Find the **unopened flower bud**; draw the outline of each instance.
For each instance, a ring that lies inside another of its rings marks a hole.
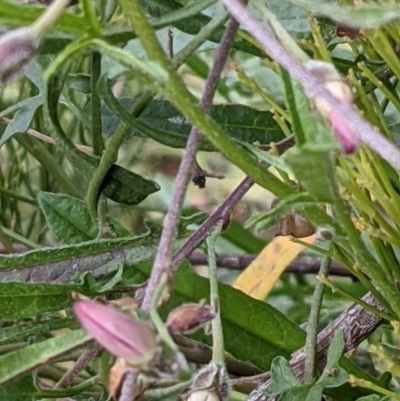
[[[201,303],[199,304],[189,304],[183,305],[171,311],[168,317],[166,322],[166,326],[171,333],[178,334],[189,333],[195,331],[205,324],[211,321],[215,316],[215,311],[209,306]]]
[[[353,100],[352,92],[346,80],[342,77],[340,75],[332,64],[317,60],[311,60],[306,64],[306,68],[317,78],[320,80],[322,85],[334,96],[343,103],[347,104],[351,104]],[[356,151],[360,141],[358,133],[351,129],[346,123],[325,100],[315,96],[312,100],[314,107],[326,118],[330,121],[333,131],[345,154],[350,154]]]
[[[103,303],[94,301],[78,301],[74,306],[75,313],[84,329],[102,346],[112,354],[126,360],[129,365],[133,367],[143,367],[148,366],[153,359],[157,351],[156,334],[148,324],[137,321],[132,315],[125,313]]]
[[[0,37],[0,86],[23,73],[25,69],[33,59],[40,44],[40,39],[30,28],[23,28],[8,32]]]

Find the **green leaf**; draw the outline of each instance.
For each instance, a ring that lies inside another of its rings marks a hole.
[[[136,205],[143,201],[147,196],[160,190],[160,186],[154,181],[145,179],[141,176],[114,164],[108,172],[100,188],[100,192],[104,194],[108,198],[115,202],[130,205]]]
[[[1,146],[14,135],[20,133],[24,133],[29,129],[37,109],[43,104],[44,98],[44,93],[46,86],[43,78],[43,74],[42,70],[38,64],[34,62],[29,67],[25,74],[28,79],[38,88],[39,94],[30,98],[21,101],[7,108],[0,113],[0,119],[12,113],[15,113],[11,121],[7,126],[0,140],[0,146]]]
[[[280,394],[291,389],[291,388],[301,386],[301,384],[295,377],[288,361],[284,358],[279,356],[274,359],[271,366],[271,378],[272,380],[267,392],[268,395],[275,395]]]
[[[45,341],[31,345],[15,351],[0,356],[0,384],[4,384],[23,375],[28,372],[46,363],[64,353],[83,344],[91,338],[82,330],[70,331]]]
[[[2,307],[0,311],[0,320],[4,321],[11,320],[16,320],[25,318],[35,316],[44,312],[50,312],[59,311],[70,306],[72,301],[71,296],[72,291],[87,293],[81,285],[68,285],[42,284],[27,284],[12,282],[7,283],[0,283],[0,300]]]
[[[334,155],[330,152],[317,152],[305,149],[291,148],[282,157],[292,169],[295,173],[298,180],[310,195],[318,202],[335,203],[338,198],[338,196],[335,179],[334,162]]]
[[[31,400],[33,395],[38,392],[33,383],[32,375],[26,375],[16,380],[11,382],[5,385],[0,386],[0,399],[3,401],[24,401]]]
[[[342,24],[357,28],[365,28],[370,29],[385,25],[400,19],[400,6],[397,4],[393,4],[389,3],[385,4],[379,3],[359,4],[355,6],[333,4],[329,2],[310,2],[306,0],[284,0],[286,2],[299,6],[316,15],[323,16]]]
[[[67,318],[65,319],[57,317],[52,318],[44,321],[36,320],[28,321],[21,324],[17,322],[13,325],[6,327],[0,328],[0,344],[2,345],[11,343],[23,340],[30,336],[35,335],[39,335],[49,333],[54,330],[58,330],[64,328],[77,328],[77,324],[75,319]]]
[[[292,174],[292,171],[287,163],[279,156],[273,155],[272,153],[264,151],[255,146],[253,146],[249,144],[244,144],[244,146],[252,152],[258,159],[259,160],[265,162],[274,167],[286,173],[287,174]]]
[[[321,386],[322,388],[331,387],[337,387],[347,382],[348,378],[348,374],[344,369],[339,366],[339,359],[341,358],[344,348],[344,338],[343,331],[339,331],[334,337],[330,346],[328,350],[327,361],[326,366],[322,375],[318,380],[316,384]]]
[[[65,244],[77,244],[96,239],[98,235],[98,229],[96,224],[92,220],[87,208],[86,204],[83,200],[63,194],[58,194],[46,192],[40,192],[37,196],[40,207],[46,219],[48,225],[58,242]],[[118,222],[109,217],[108,221],[113,226],[119,237],[129,237],[131,233]]]
[[[0,282],[7,282],[11,281],[22,283],[27,282],[36,283],[41,282],[70,283],[76,274],[86,272],[92,272],[95,278],[104,275],[117,264],[122,261],[126,267],[154,256],[157,246],[151,232],[134,238],[118,239],[101,239],[80,244],[54,248],[44,248],[28,252],[24,254],[17,254],[0,256]]]
[[[269,111],[259,111],[243,105],[222,105],[220,106],[213,106],[210,111],[211,117],[222,126],[230,137],[239,141],[247,143],[252,143],[256,142],[263,144],[279,141],[285,137],[280,128]],[[149,136],[154,139],[169,146],[180,148],[185,148],[188,135],[191,129],[191,125],[176,108],[167,101],[163,100],[153,100],[147,107],[137,120],[155,129],[153,134],[144,134],[136,129],[131,129],[130,135],[139,136]],[[114,132],[120,121],[115,115],[104,108],[102,115],[103,133],[110,134]],[[125,110],[129,110],[134,103],[133,99],[125,98],[121,100],[121,104]],[[209,151],[216,149],[211,145],[205,141],[200,145],[200,149]],[[124,117],[120,115],[117,117]]]
[[[59,242],[65,244],[76,244],[92,240],[96,238],[98,233],[97,227],[93,222],[84,201],[67,195],[44,192],[40,192],[37,196],[37,200],[42,211],[51,230]]]
[[[46,9],[46,7],[26,4],[5,0],[0,0],[0,7],[1,11],[0,16],[0,24],[15,26],[24,26],[32,24]],[[70,13],[63,13],[55,24],[54,29],[74,33],[83,33],[87,31],[86,20],[80,16],[74,15]]]

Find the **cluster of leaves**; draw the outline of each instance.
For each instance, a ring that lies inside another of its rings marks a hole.
[[[162,229],[153,212],[164,212],[163,207],[151,201],[163,187],[157,180],[148,147],[184,149],[193,124],[204,134],[197,149],[204,152],[219,152],[280,200],[278,207],[249,219],[245,229],[234,222],[222,236],[239,252],[257,253],[267,244],[253,234],[275,224],[289,212],[298,211],[318,231],[327,230],[332,237],[329,250],[317,242],[310,249],[341,263],[358,281],[349,285],[345,280],[327,284],[337,289],[339,294],[327,294],[323,306],[336,308],[325,316],[324,323],[330,322],[348,302],[370,290],[386,311],[371,310],[392,321],[400,321],[400,307],[397,284],[400,279],[400,191],[398,170],[365,145],[354,155],[344,158],[328,124],[311,107],[307,95],[290,73],[269,59],[248,33],[239,30],[233,42],[231,56],[237,62],[218,83],[217,95],[221,102],[205,113],[176,71],[204,80],[210,70],[210,55],[222,38],[228,14],[212,0],[200,0],[183,4],[177,1],[135,0],[134,5],[149,16],[150,30],[138,19],[129,2],[81,0],[78,5],[71,5],[43,37],[35,59],[16,81],[0,87],[0,114],[0,240],[7,255],[0,256],[0,393],[3,400],[73,397],[86,400],[106,400],[105,384],[110,362],[105,356],[78,375],[67,389],[47,389],[45,383],[57,383],[65,372],[61,362],[77,360],[73,351],[88,342],[71,311],[73,291],[92,297],[120,298],[148,280]],[[343,357],[344,343],[341,332],[334,339],[323,374],[312,383],[301,383],[291,372],[287,359],[305,344],[306,335],[300,325],[306,321],[314,282],[298,277],[282,277],[279,286],[270,294],[269,303],[258,301],[226,284],[218,285],[225,344],[236,375],[271,371],[272,381],[268,395],[281,394],[281,400],[320,400],[323,393],[335,399],[374,401],[388,398],[400,399],[394,389],[399,375],[397,326],[380,328],[375,334],[377,368],[391,372],[379,379],[364,372],[354,361]],[[348,78],[354,92],[354,102],[365,118],[393,143],[400,142],[398,81],[400,77],[398,53],[400,8],[395,4],[335,5],[330,2],[280,1],[267,1],[268,9],[250,0],[248,8],[263,24],[290,34],[293,42],[282,40],[289,52],[303,51],[306,57],[331,63]],[[160,310],[163,317],[180,305],[209,299],[208,280],[197,275],[187,261],[178,266],[169,300]],[[1,0],[0,30],[31,26],[43,14],[45,6]],[[174,249],[178,249],[208,216],[197,212],[181,217]],[[260,146],[277,142],[294,133],[295,146],[280,157],[260,150]],[[153,46],[155,37],[171,39],[175,55],[169,60]],[[212,337],[198,332],[190,338],[211,346]],[[351,32],[353,39],[338,36],[337,24]],[[258,163],[270,163],[275,169],[274,175]]]

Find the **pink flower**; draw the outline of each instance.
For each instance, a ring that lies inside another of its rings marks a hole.
[[[137,367],[141,367],[148,366],[155,356],[157,349],[156,337],[155,333],[149,325],[145,323],[137,321],[133,316],[118,310],[101,302],[89,300],[82,300],[75,303],[74,307],[74,311],[82,326],[97,342],[113,355],[123,358],[132,366]]]
[[[336,114],[332,109],[328,114],[328,118],[331,124],[336,138],[342,147],[343,153],[347,155],[355,152],[359,146],[360,140],[358,133],[352,130],[340,116]]]

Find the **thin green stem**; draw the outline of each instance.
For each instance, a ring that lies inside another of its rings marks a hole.
[[[223,221],[220,221],[211,232],[207,239],[209,270],[210,294],[210,303],[216,312],[216,315],[212,322],[213,349],[212,360],[216,365],[220,367],[224,366],[224,343],[222,323],[220,312],[220,307],[218,289],[218,281],[217,272],[218,270],[216,261],[215,244],[218,237],[221,234]]]
[[[151,319],[159,334],[161,338],[171,351],[175,353],[178,352],[178,348],[167,330],[163,321],[158,313],[158,303],[163,298],[164,292],[167,287],[168,282],[168,278],[167,274],[163,274],[156,289],[155,293],[151,303],[151,307],[149,311]]]
[[[4,251],[5,249],[6,253],[13,254],[15,251],[13,247],[12,241],[8,238],[10,237],[6,235],[3,228],[0,225],[0,244],[1,242],[4,247]]]
[[[53,156],[47,149],[39,140],[35,140],[31,138],[24,134],[18,134],[13,137],[19,142],[20,146],[21,145],[28,150],[31,155],[39,161],[42,165],[59,183],[67,194],[79,198],[80,196],[74,184],[66,174],[64,170],[54,158]]]
[[[91,121],[93,148],[94,153],[96,156],[100,156],[104,149],[104,145],[102,135],[101,105],[101,100],[98,91],[98,84],[101,74],[101,53],[97,51],[93,51],[91,55],[91,115],[92,119]]]
[[[35,199],[28,197],[25,196],[18,193],[4,188],[0,186],[0,193],[23,202],[36,206],[38,205],[37,201]]]
[[[38,249],[41,247],[40,246],[33,242],[7,228],[2,226],[0,226],[0,230],[1,230],[9,237],[13,239],[17,242],[27,246],[28,248],[33,249]]]
[[[324,285],[322,282],[318,281],[315,287],[311,307],[307,329],[307,334],[305,346],[304,378],[304,384],[311,384],[316,381],[317,349],[317,344],[318,326],[320,311],[322,303],[324,290]],[[320,275],[324,275],[328,274],[331,262],[331,258],[327,257],[324,257],[321,263],[319,273]],[[326,242],[330,244],[330,240]]]
[[[91,0],[82,0],[80,1],[85,20],[89,26],[89,30],[92,36],[96,37],[100,37],[101,35],[102,27],[100,22],[96,15],[95,2]]]
[[[400,395],[377,385],[371,382],[364,379],[357,378],[353,375],[349,375],[349,382],[352,386],[356,386],[366,388],[371,390],[376,393],[382,394],[389,397],[390,400],[400,400]]]
[[[39,18],[32,24],[31,29],[35,33],[39,36],[43,36],[46,32],[50,30],[56,21],[64,11],[67,6],[69,5],[71,0],[54,0],[51,4]]]

